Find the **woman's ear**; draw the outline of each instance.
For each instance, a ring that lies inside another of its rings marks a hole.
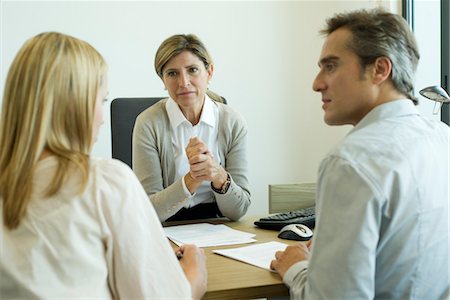
[[[391,60],[387,57],[383,56],[377,58],[373,64],[373,79],[372,79],[375,84],[379,84],[385,82],[388,78],[389,80],[392,70],[392,64]]]
[[[211,81],[214,71],[214,65],[212,64],[210,64],[207,70],[208,76],[208,82]]]

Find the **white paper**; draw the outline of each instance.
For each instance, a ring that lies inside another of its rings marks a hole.
[[[200,247],[205,247],[240,244],[255,242],[253,238],[255,234],[245,232],[233,229],[225,225],[221,224],[216,225],[207,223],[201,223],[197,224],[193,224],[173,226],[164,228],[166,236],[179,246],[185,244],[194,244]]]
[[[270,268],[270,264],[273,259],[275,259],[275,253],[278,251],[284,251],[288,245],[280,242],[273,241],[271,242],[263,243],[250,246],[243,247],[230,249],[213,250],[214,253],[229,257],[267,270],[272,271]]]

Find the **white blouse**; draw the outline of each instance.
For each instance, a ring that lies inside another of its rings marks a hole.
[[[80,180],[75,172],[70,177],[63,190],[50,198],[43,197],[45,189],[51,180],[58,161],[50,157],[39,163],[33,180],[35,188],[26,215],[17,229],[9,230],[3,225],[0,237],[0,294],[3,299],[52,299],[144,299],[191,298],[190,286],[163,232],[160,222],[141,185],[131,170],[124,164],[115,160],[91,160],[90,175],[88,185],[83,194],[76,196]],[[3,212],[0,206],[0,219],[3,224]]]
[[[214,158],[219,164],[221,163],[218,150],[218,130],[219,114],[217,104],[206,95],[199,123],[194,126],[186,119],[178,105],[173,99],[169,98],[166,104],[166,108],[171,125],[172,135],[172,144],[175,162],[176,173],[175,180],[182,178],[184,191],[188,199],[183,207],[189,208],[198,204],[211,202],[211,191],[210,182],[204,181],[198,188],[195,194],[196,197],[192,197],[184,182],[184,176],[189,172],[190,167],[185,150],[189,142],[191,137],[198,137],[207,145]]]

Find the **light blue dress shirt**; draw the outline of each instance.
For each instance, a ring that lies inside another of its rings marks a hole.
[[[316,203],[316,225],[310,261],[299,262],[290,268],[283,279],[290,288],[291,298],[299,299],[449,299],[449,142],[449,128],[446,124],[421,117],[411,100],[397,100],[376,107],[359,122],[346,137],[322,162],[319,170]]]

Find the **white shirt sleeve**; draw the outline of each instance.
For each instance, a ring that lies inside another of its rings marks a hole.
[[[186,197],[191,198],[195,196],[196,194],[196,192],[195,192],[191,194],[189,190],[186,185],[184,176],[181,177],[182,182],[183,190],[185,194]]]
[[[116,161],[115,165],[106,166],[111,168],[99,168],[97,175],[97,198],[99,215],[105,236],[105,250],[109,273],[109,283],[115,299],[145,299],[168,298],[186,299],[191,297],[191,288],[171,247],[164,233],[155,211],[150,203],[146,194],[133,172],[126,166]]]

